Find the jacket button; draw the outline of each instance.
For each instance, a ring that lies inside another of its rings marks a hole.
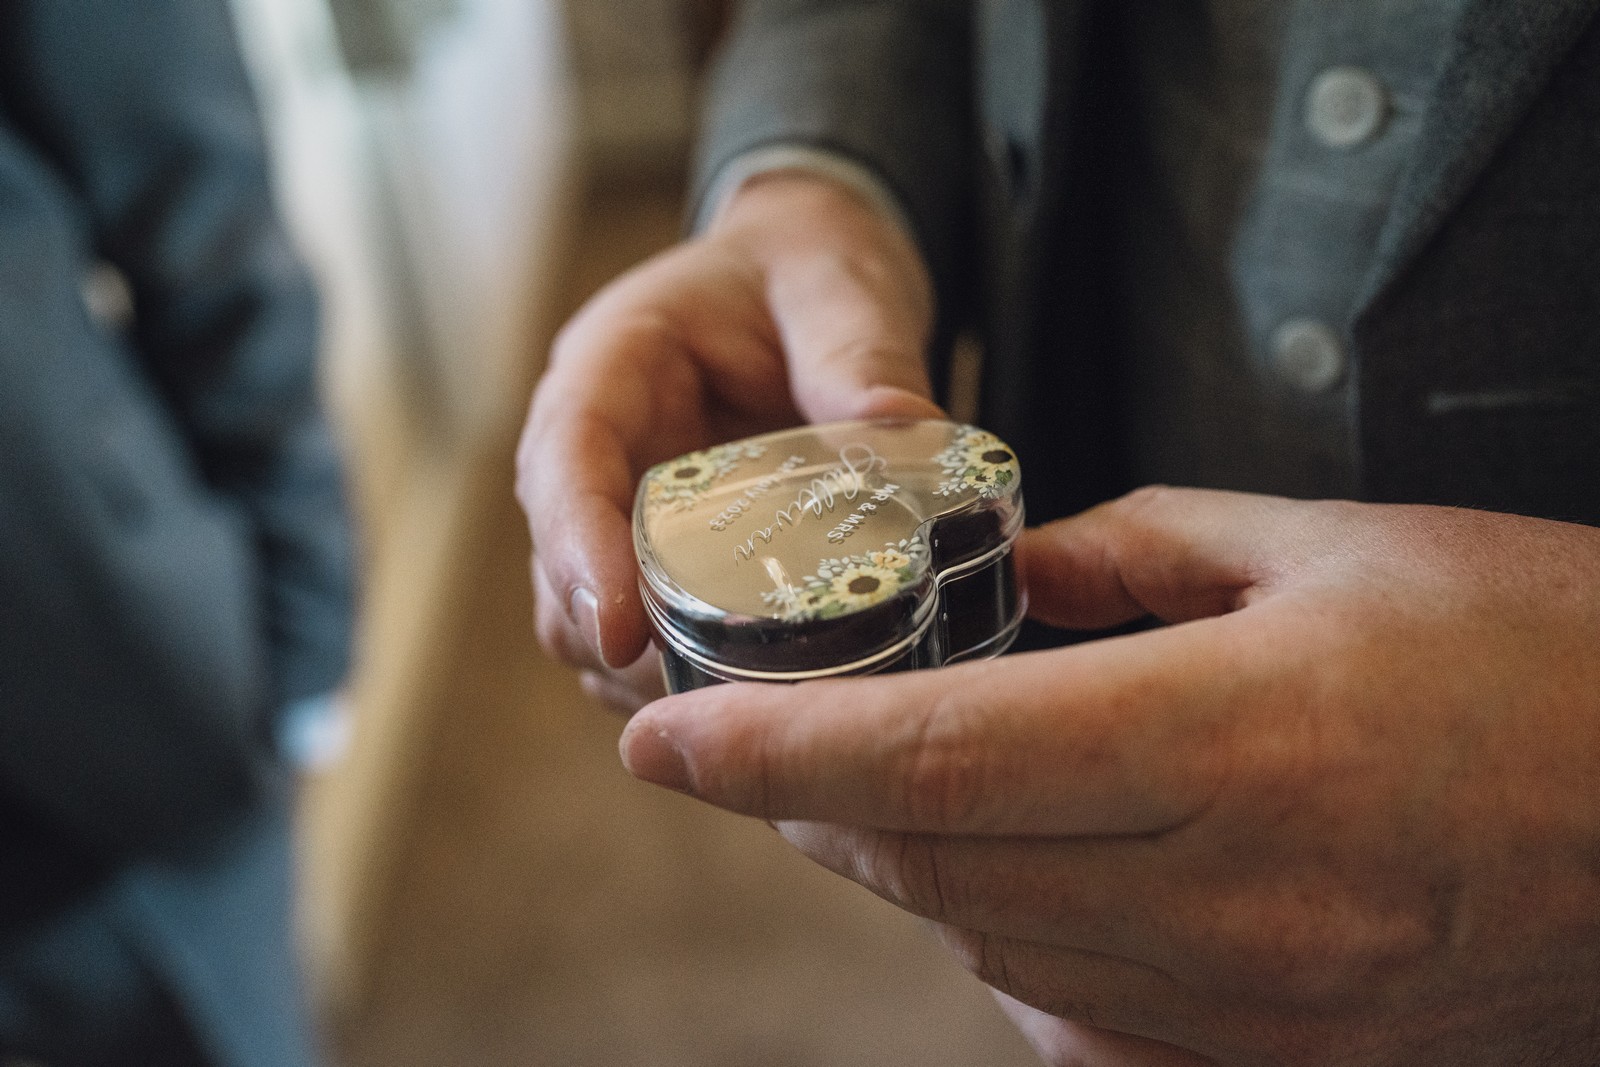
[[[1374,139],[1386,124],[1390,110],[1389,94],[1381,81],[1372,72],[1356,67],[1335,67],[1322,72],[1313,80],[1307,96],[1305,122],[1312,135],[1329,148],[1350,149]]]
[[[83,279],[82,292],[84,303],[92,319],[103,329],[113,332],[125,330],[132,325],[134,311],[132,291],[126,278],[117,268],[107,262],[100,262],[90,269]],[[12,1066],[0,1060],[0,1067]]]
[[[1293,319],[1282,324],[1274,333],[1270,342],[1270,357],[1275,370],[1289,384],[1306,393],[1324,392],[1338,383],[1345,375],[1347,359],[1344,346],[1335,331],[1323,322],[1306,319]]]

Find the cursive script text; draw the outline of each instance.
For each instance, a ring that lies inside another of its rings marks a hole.
[[[867,489],[867,476],[885,468],[888,462],[867,445],[853,444],[841,448],[838,462],[802,488],[790,504],[775,512],[773,523],[755,531],[744,542],[734,548],[735,563],[753,559],[757,552],[757,542],[768,544],[783,530],[797,525],[808,513],[819,517],[835,508],[839,500],[853,501]]]

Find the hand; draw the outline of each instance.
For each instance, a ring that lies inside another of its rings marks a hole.
[[[1056,1064],[1475,1064],[1600,1062],[1600,530],[1509,516],[1437,508],[1315,503],[1209,492],[1151,489],[1031,533],[1022,550],[1036,615],[1055,625],[1093,629],[1150,614],[1175,625],[1074,647],[933,671],[785,687],[730,684],[666,699],[639,713],[622,736],[623,759],[636,775],[778,823],[780,833],[817,861],[934,922],[962,962],[1005,994],[1039,1050]]]
[[[932,321],[931,282],[914,246],[897,225],[831,180],[786,172],[756,178],[742,187],[704,236],[668,251],[612,283],[586,305],[560,333],[519,448],[518,491],[532,530],[539,638],[556,656],[592,671],[584,680],[591,693],[630,710],[661,690],[653,655],[645,657],[649,632],[639,595],[630,524],[636,481],[649,466],[687,451],[800,423],[883,416],[938,417],[923,361]]]

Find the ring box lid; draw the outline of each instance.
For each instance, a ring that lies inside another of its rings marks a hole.
[[[645,604],[664,641],[692,658],[738,671],[786,677],[857,670],[893,653],[926,629],[937,608],[939,583],[1007,552],[1023,524],[1019,463],[1007,445],[988,431],[940,420],[874,420],[803,427],[732,442],[677,457],[646,472],[635,499],[634,534]]]

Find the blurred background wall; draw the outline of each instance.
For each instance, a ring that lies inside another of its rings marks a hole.
[[[327,765],[307,787],[303,817],[304,951],[335,1065],[356,1067],[649,1064],[655,1067],[1000,1066],[1035,1062],[976,981],[956,969],[915,921],[796,857],[765,827],[632,782],[615,759],[619,719],[586,703],[570,673],[542,658],[532,635],[526,532],[511,495],[513,444],[553,332],[605,280],[677,238],[698,74],[728,12],[718,0],[234,0],[278,155],[282,201],[327,296],[326,385],[350,454],[366,562],[364,625],[348,743],[330,738]]]

